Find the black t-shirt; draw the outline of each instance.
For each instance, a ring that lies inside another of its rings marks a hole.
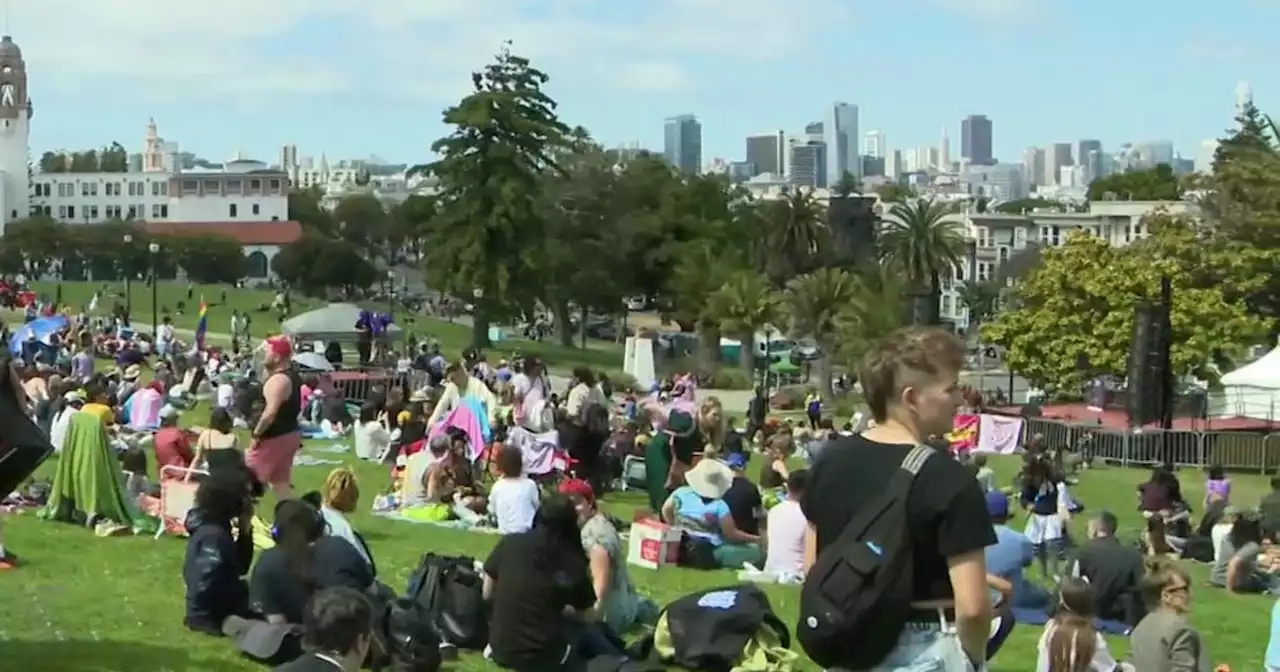
[[[981,550],[997,541],[986,509],[985,498],[971,472],[963,465],[945,455],[933,455],[917,475],[908,499],[908,521],[914,546],[914,601],[954,598],[946,558]],[[811,470],[802,508],[806,517],[817,529],[817,546],[819,553],[828,545],[836,542],[854,512],[878,495],[912,449],[912,445],[876,443],[859,436],[836,438]]]
[[[558,663],[567,651],[570,641],[564,608],[587,609],[596,602],[586,555],[565,550],[560,557],[542,561],[545,551],[541,546],[540,533],[535,531],[503,536],[485,563],[484,572],[493,579],[489,641],[495,662],[505,667],[517,669]]]
[[[262,553],[253,569],[250,582],[251,603],[265,615],[283,615],[288,623],[301,624],[306,605],[315,591],[335,587],[347,587],[362,591],[367,590],[374,582],[370,567],[356,549],[345,538],[325,536],[316,541],[313,547],[311,573],[313,585],[309,587],[297,574],[288,555],[279,548],[268,549]]]
[[[759,520],[763,510],[762,498],[756,485],[744,476],[737,476],[729,489],[722,498],[728,506],[735,524],[739,530],[745,533],[755,535],[759,534]]]
[[[1126,622],[1134,626],[1140,614],[1133,611],[1140,602],[1138,598],[1138,583],[1144,573],[1142,553],[1135,547],[1122,543],[1113,536],[1090,540],[1080,550],[1077,557],[1080,576],[1088,580],[1092,589],[1096,614],[1101,618]]]

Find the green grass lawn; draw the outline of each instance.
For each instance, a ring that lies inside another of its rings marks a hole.
[[[229,332],[232,312],[237,310],[251,314],[251,328],[254,335],[260,337],[280,332],[279,323],[273,311],[258,312],[259,308],[272,302],[275,292],[264,290],[236,289],[221,285],[195,285],[192,289],[193,299],[187,300],[188,285],[178,282],[160,282],[156,299],[160,317],[169,315],[178,329],[193,330],[197,327],[199,302],[202,295],[208,303],[208,330],[216,334]],[[586,366],[611,373],[622,371],[623,351],[622,345],[596,340],[589,341],[587,348],[569,348],[548,341],[536,342],[513,337],[493,345],[491,362],[515,352],[540,356],[555,373],[567,373],[576,366]],[[397,313],[397,324],[421,337],[433,337],[439,341],[447,357],[455,358],[470,345],[471,326],[427,316]],[[78,309],[87,306],[102,283],[80,282],[63,282],[62,301]],[[152,319],[152,289],[139,281],[131,287],[133,317],[138,323],[149,324]],[[107,315],[117,300],[124,305],[126,293],[123,283],[107,283],[108,295],[100,299],[96,314]],[[320,301],[293,296],[292,303],[294,315],[325,305]],[[36,292],[45,300],[53,300],[58,283],[42,282],[33,285]],[[179,302],[186,302],[182,315],[176,313]],[[386,306],[370,304],[371,309],[386,311]],[[220,302],[223,289],[228,291],[226,303]]]
[[[221,671],[262,669],[237,658],[228,642],[189,633],[183,628],[182,541],[174,538],[96,538],[87,530],[38,520],[32,512],[7,518],[4,541],[24,561],[19,569],[0,574],[0,653],[6,670],[50,669],[62,672],[194,670]],[[368,505],[387,482],[386,467],[358,463],[364,501],[352,522],[368,537],[385,583],[401,589],[423,553],[433,551],[484,557],[497,539],[493,536],[390,521],[368,513]],[[1259,669],[1269,633],[1270,597],[1229,595],[1205,586],[1207,567],[1187,563],[1194,578],[1193,620],[1204,635],[1214,663],[1228,663],[1236,670]],[[1146,474],[1142,471],[1109,468],[1088,471],[1073,492],[1094,511],[1108,507],[1121,518],[1124,536],[1135,537],[1141,521],[1135,510],[1134,487]],[[631,575],[641,590],[664,603],[689,592],[734,583],[733,573],[665,568],[657,572],[632,567]],[[1022,672],[1033,668],[1040,627],[1018,628],[990,669],[999,672]],[[795,587],[765,586],[783,622],[795,623],[798,595]],[[1260,476],[1236,476],[1233,495],[1240,504],[1254,504],[1267,488]],[[640,493],[620,493],[607,497],[608,511],[625,519],[644,501]],[[311,467],[295,471],[301,491],[318,487],[330,467]],[[1193,502],[1203,497],[1203,476],[1186,470],[1181,475],[1185,495]],[[498,669],[475,655],[465,655],[449,669],[473,671]],[[1012,477],[1018,458],[993,460],[1002,480]],[[1128,652],[1124,639],[1112,639],[1113,652],[1120,658]],[[198,424],[204,415],[198,410],[185,414],[184,422]],[[1072,520],[1077,539],[1083,537],[1085,517]],[[44,476],[53,474],[54,463],[40,469]],[[806,661],[800,669],[818,669]]]

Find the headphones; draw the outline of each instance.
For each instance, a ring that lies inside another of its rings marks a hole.
[[[318,538],[325,536],[329,533],[329,526],[320,509],[316,504],[309,500],[309,497],[318,493],[309,493],[301,498],[294,500],[285,500],[278,503],[275,508],[275,516],[278,520],[280,507],[291,501],[296,501],[306,505],[310,511],[314,516],[315,527],[318,531]],[[271,540],[278,543],[280,539],[280,531],[278,525],[273,522],[269,532]]]

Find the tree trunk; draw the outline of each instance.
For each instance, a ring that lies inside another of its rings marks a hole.
[[[555,329],[558,341],[562,346],[572,348],[574,345],[574,336],[571,323],[571,318],[569,308],[566,301],[552,301],[552,311]]]
[[[700,325],[698,330],[699,340],[699,366],[702,372],[709,374],[717,370],[720,362],[720,329],[716,326]]]
[[[588,312],[585,307],[580,310],[579,330],[580,338],[580,345],[583,350],[587,349],[587,340],[588,336],[587,332],[588,324],[587,326]]]
[[[754,329],[740,335],[741,346],[739,356],[739,361],[741,368],[749,374],[754,371],[756,363],[754,349]],[[765,361],[765,366],[769,366],[769,362]]]
[[[482,300],[476,300],[473,305],[472,322],[472,333],[471,344],[473,348],[480,349],[485,349],[490,347],[491,343],[489,339],[489,323],[486,312],[484,308]]]
[[[825,400],[833,397],[832,378],[833,369],[831,356],[826,348],[823,348],[820,356],[812,362],[813,377],[815,380],[810,381],[818,390]]]

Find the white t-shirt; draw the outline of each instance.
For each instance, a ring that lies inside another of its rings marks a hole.
[[[538,402],[546,401],[549,396],[549,384],[545,377],[532,378],[522,372],[513,376],[511,383],[516,399],[522,400],[519,416],[515,419],[519,422],[533,412]]]
[[[1214,559],[1214,563],[1219,563],[1222,547],[1233,526],[1231,523],[1218,523],[1211,528],[1211,542],[1213,547]]]
[[[381,423],[376,421],[360,422],[356,424],[354,432],[355,436],[355,454],[360,459],[374,459],[389,445],[391,438],[389,433]]]
[[[347,540],[357,551],[367,564],[372,565],[371,559],[368,555],[364,546],[357,538],[353,528],[342,513],[328,506],[322,506],[321,513],[326,525],[326,536],[341,538]]]
[[[496,519],[499,532],[503,534],[512,534],[528,531],[532,526],[534,517],[539,507],[540,501],[538,486],[530,479],[524,476],[517,478],[500,478],[492,485],[489,496],[489,506]]]
[[[173,326],[162,323],[158,330],[159,341],[166,344],[172,341],[174,336]]]
[[[1117,667],[1118,663],[1109,651],[1106,641],[1100,633],[1096,633],[1096,646],[1095,653],[1087,672],[1113,672]],[[1049,668],[1048,661],[1048,645],[1052,634],[1057,626],[1051,619],[1046,625],[1038,644],[1037,672],[1048,672]]]
[[[808,524],[798,502],[789,500],[778,504],[769,511],[766,525],[768,553],[765,568],[765,572],[802,574],[804,565],[805,536]]]

